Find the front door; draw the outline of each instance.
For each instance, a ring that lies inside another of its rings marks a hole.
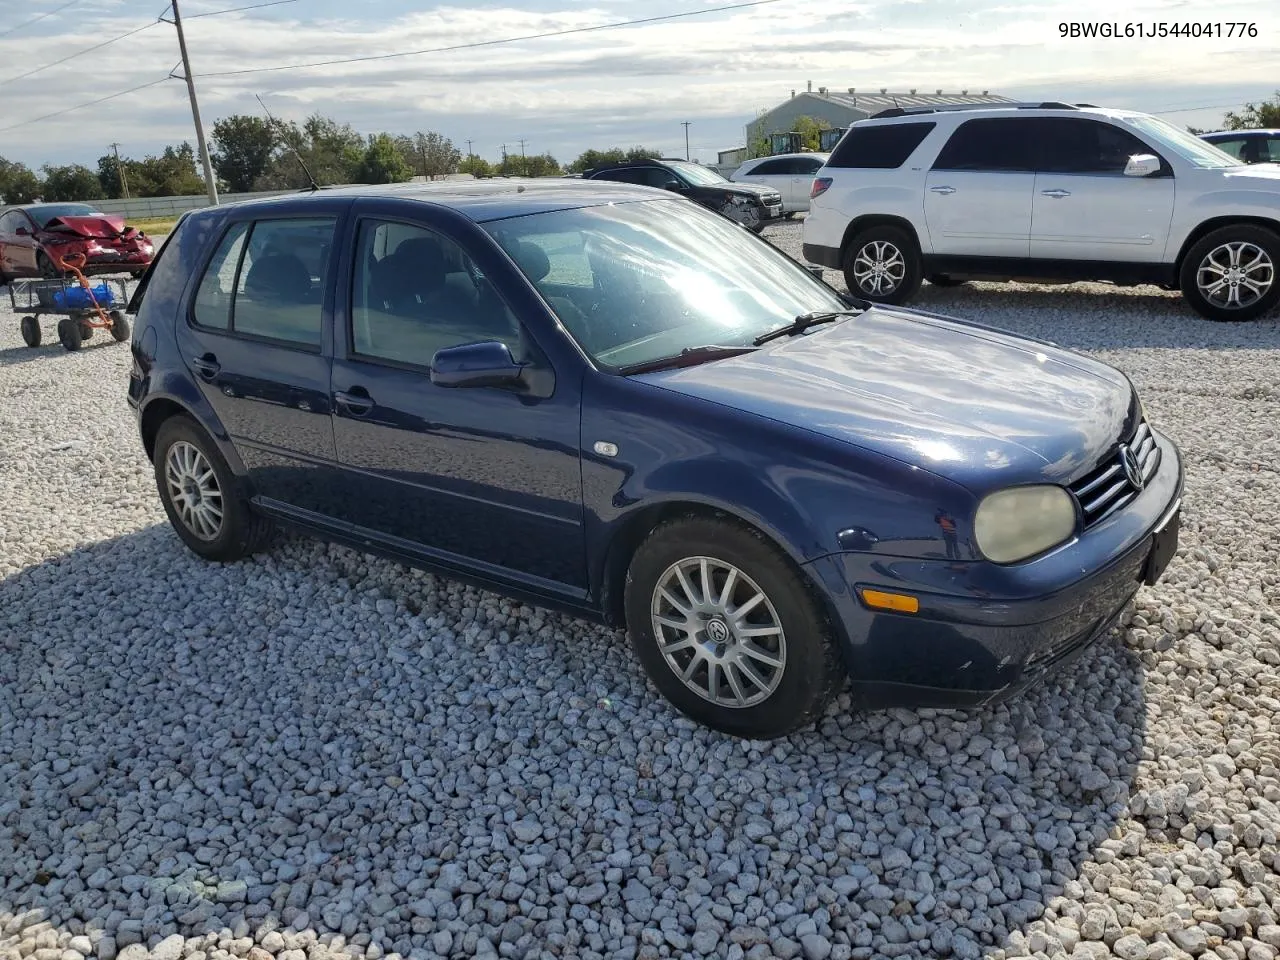
[[[380,216],[378,201],[361,201],[350,293],[343,300],[332,382],[336,447],[347,491],[344,517],[355,526],[355,536],[483,575],[520,581],[536,592],[584,596],[587,587],[580,465],[580,383],[557,377],[546,358],[448,228],[433,229],[429,212],[420,224]],[[539,369],[534,388],[442,387],[431,383],[430,370],[436,350],[489,339],[507,343],[514,357]]]
[[[961,123],[942,149],[926,179],[923,209],[933,254],[1005,258],[1024,258],[1028,255],[1035,177],[1032,159],[1032,140],[1027,119],[1017,118],[978,118]]]
[[[1131,155],[1160,154],[1126,130],[1112,124],[1088,118],[1040,118],[1038,141],[1040,153],[1034,191],[1030,254],[1034,258],[1131,263],[1155,263],[1163,260],[1175,201],[1176,182],[1166,161],[1163,172],[1147,177],[1128,177],[1123,172]]]
[[[0,216],[0,272],[11,277],[28,277],[38,275],[36,255],[37,246],[32,234],[35,226],[25,213],[15,210]],[[17,234],[19,227],[26,232],[22,235]]]
[[[200,281],[187,323],[176,325],[178,341],[185,362],[248,469],[254,495],[314,522],[338,514],[332,481],[334,449],[329,393],[330,353],[325,344],[325,317],[332,312],[334,277],[331,254],[342,223],[342,208],[351,201],[332,201],[321,206],[311,205],[305,218],[234,219],[227,226]]]

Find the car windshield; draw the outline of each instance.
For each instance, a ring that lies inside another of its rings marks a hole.
[[[1214,145],[1189,132],[1158,118],[1141,116],[1123,117],[1128,124],[1195,166],[1207,169],[1240,166],[1240,161]]]
[[[689,162],[671,162],[670,166],[686,179],[694,185],[705,186],[728,182],[725,178],[716,171],[702,165]]]
[[[680,354],[684,350],[708,345],[746,347],[757,337],[808,313],[849,310],[848,304],[801,265],[729,219],[679,198],[611,204],[522,216],[483,225],[543,295],[570,334],[600,367],[629,367]]]
[[[28,212],[39,227],[45,228],[52,219],[65,216],[78,216],[93,215],[99,212],[88,204],[67,203],[43,205],[29,209]]]

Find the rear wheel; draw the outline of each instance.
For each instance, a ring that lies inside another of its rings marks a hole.
[[[42,334],[38,319],[36,316],[25,316],[21,318],[20,325],[21,334],[24,342],[27,346],[32,348],[39,347],[41,343]]]
[[[847,248],[844,266],[846,284],[851,294],[876,302],[892,304],[904,303],[916,293],[922,281],[922,264],[918,247],[913,238],[901,228],[892,226],[877,226],[869,229],[856,236]]]
[[[231,470],[211,439],[187,416],[175,416],[162,424],[158,432],[153,456],[155,477],[164,508],[175,531],[192,551],[209,560],[231,562],[245,558],[264,547],[273,530],[272,522],[253,513],[246,498],[240,493]]]
[[[68,351],[78,351],[83,344],[82,326],[77,318],[65,317],[58,321],[57,331],[60,343]]]
[[[624,598],[629,634],[635,654],[662,695],[684,714],[709,727],[736,736],[758,739],[782,737],[817,721],[844,678],[831,627],[818,599],[782,553],[761,535],[727,519],[690,517],[661,524],[638,549],[628,572]]]
[[[1280,300],[1280,279],[1277,275],[1277,266],[1280,262],[1280,236],[1267,229],[1249,224],[1238,224],[1211,231],[1188,251],[1180,270],[1180,285],[1187,302],[1202,316],[1215,321],[1245,321],[1255,319],[1273,308]]]

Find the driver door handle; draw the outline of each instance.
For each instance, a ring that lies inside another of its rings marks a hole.
[[[1070,191],[1063,189],[1053,189],[1040,191],[1043,196],[1054,198],[1056,199],[1063,198],[1070,196]]]
[[[337,405],[347,411],[350,415],[358,417],[366,415],[374,408],[374,402],[363,389],[357,387],[351,392],[339,391],[334,394],[334,400]]]
[[[955,188],[948,186],[936,186],[929,188],[932,192],[945,195],[948,195],[956,192]]]

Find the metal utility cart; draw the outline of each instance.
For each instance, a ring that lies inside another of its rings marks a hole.
[[[78,268],[83,265],[83,256],[76,255],[63,258],[62,264],[74,276],[63,279],[33,280],[12,280],[8,286],[11,303],[15,313],[21,314],[20,325],[22,337],[28,347],[38,347],[42,340],[40,317],[47,315],[61,316],[57,326],[58,339],[67,351],[76,351],[100,328],[107,329],[117,342],[129,340],[130,328],[124,309],[130,297],[127,282],[122,279],[99,279],[94,285],[87,280]]]

